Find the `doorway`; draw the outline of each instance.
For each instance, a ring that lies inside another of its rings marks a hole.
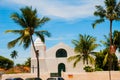
[[[66,71],[65,64],[64,63],[60,63],[58,66],[58,76],[61,77],[61,73],[62,71],[65,72]]]

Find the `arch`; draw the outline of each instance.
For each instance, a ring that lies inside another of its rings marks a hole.
[[[61,77],[61,73],[62,71],[65,72],[66,70],[65,64],[64,63],[60,63],[58,66],[58,76]]]
[[[58,49],[56,52],[56,57],[59,58],[63,57],[67,57],[67,51],[66,50],[61,48],[62,49]]]

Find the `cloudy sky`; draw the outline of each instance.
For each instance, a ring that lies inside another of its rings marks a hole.
[[[11,58],[10,57],[10,53],[14,50],[18,51],[18,56],[19,56],[16,60],[17,63],[22,63],[26,58],[30,57],[30,48],[29,48],[26,50],[24,50],[22,46],[16,46],[16,47],[12,49],[8,49],[7,47],[7,43],[12,40],[16,38],[17,36],[13,34],[4,34],[5,30],[14,29],[20,29],[20,25],[19,27],[16,23],[14,23],[10,17],[11,14],[15,12],[21,13],[19,9],[24,7],[27,6],[32,6],[33,10],[34,9],[36,8],[38,12],[38,17],[42,17],[45,16],[50,18],[51,20],[47,23],[44,25],[43,25],[41,29],[48,30],[52,35],[50,38],[46,37],[46,44],[47,48],[49,48],[59,43],[59,42],[63,42],[71,47],[74,47],[72,43],[70,42],[74,39],[78,39],[78,35],[81,34],[85,34],[90,35],[96,37],[97,41],[97,43],[101,43],[98,41],[103,40],[104,40],[104,35],[108,35],[109,31],[109,22],[107,21],[104,23],[97,25],[97,26],[94,30],[91,25],[97,18],[96,16],[95,18],[93,14],[95,10],[95,5],[100,5],[104,6],[103,0],[0,0],[0,28],[1,26],[0,33],[0,55]],[[113,26],[113,30],[120,30],[119,22],[114,22]],[[100,47],[99,47],[95,50],[98,51],[100,50],[104,47],[102,46]],[[36,38],[35,36],[34,38]]]

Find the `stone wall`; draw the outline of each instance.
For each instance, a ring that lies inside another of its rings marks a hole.
[[[110,80],[109,75],[109,71],[97,71],[95,72],[87,72],[73,73],[75,74],[71,73],[64,73],[63,71],[62,76],[65,80]],[[6,74],[2,75],[2,79],[0,80],[5,80],[7,78],[22,77],[20,78],[26,79],[24,78],[36,77],[36,74],[24,73],[22,74]],[[120,80],[120,71],[110,71],[111,75],[111,80]],[[42,79],[43,80],[47,80],[47,79],[49,76],[50,78],[49,73],[45,73],[47,74],[42,74],[40,75]]]
[[[2,75],[2,79],[0,79],[0,80],[4,80],[8,78],[12,78],[19,77],[24,79],[28,78],[32,78],[36,77],[37,74],[26,73],[23,73],[19,74],[4,74]],[[41,80],[47,80],[47,79],[49,76],[49,74],[43,74],[39,76],[43,79]]]
[[[65,80],[110,80],[109,71],[98,71],[94,72],[87,72],[73,73],[75,74],[69,73],[63,73],[63,76]],[[120,80],[120,71],[110,71],[111,75],[111,80]]]

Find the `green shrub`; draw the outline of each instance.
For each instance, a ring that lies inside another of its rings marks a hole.
[[[86,72],[93,72],[95,70],[93,68],[89,66],[85,66],[84,69]]]
[[[96,66],[95,71],[103,71],[103,69],[101,68],[97,68]]]

